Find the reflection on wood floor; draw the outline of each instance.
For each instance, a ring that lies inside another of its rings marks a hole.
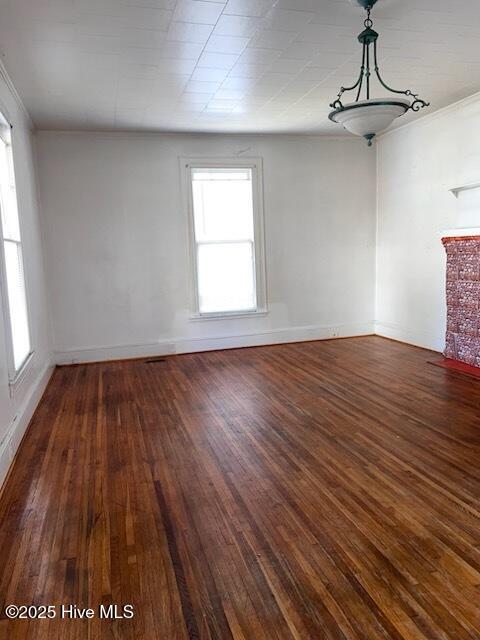
[[[0,638],[104,640],[114,639],[323,640],[480,640],[480,382],[427,364],[433,353],[374,337],[354,339],[286,345],[170,357],[161,362],[129,361],[58,368],[36,413],[0,502],[0,604],[73,604],[98,610],[99,604],[135,605],[135,617],[130,620],[25,620],[0,622]]]

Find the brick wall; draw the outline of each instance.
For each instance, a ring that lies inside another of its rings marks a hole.
[[[447,328],[445,357],[480,367],[480,236],[476,237],[464,237],[446,238],[442,239],[447,255]]]

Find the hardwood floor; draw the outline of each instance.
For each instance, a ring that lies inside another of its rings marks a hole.
[[[132,361],[57,368],[30,428],[0,502],[0,610],[7,605],[57,605],[56,619],[7,621],[2,613],[0,638],[5,639],[288,640],[294,639],[331,640],[480,640],[480,382],[427,364],[432,353],[374,337],[339,341],[308,343],[170,357],[163,362]],[[99,620],[99,604],[134,605],[133,619]],[[94,608],[93,619],[59,619],[61,603]]]

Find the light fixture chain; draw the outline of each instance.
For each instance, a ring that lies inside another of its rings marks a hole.
[[[370,16],[371,14],[371,10],[369,7],[367,10],[367,18],[364,22],[364,26],[368,29],[373,27],[373,22]]]

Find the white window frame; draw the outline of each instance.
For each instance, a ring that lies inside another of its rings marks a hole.
[[[183,198],[187,212],[187,226],[189,281],[190,320],[222,319],[260,316],[268,313],[266,281],[264,217],[263,196],[263,164],[261,158],[203,158],[180,158]],[[230,169],[241,168],[250,169],[252,173],[252,185],[254,228],[254,248],[256,297],[257,305],[252,311],[247,310],[201,313],[199,305],[197,261],[197,244],[195,234],[192,177],[192,169]]]
[[[15,159],[13,127],[9,122],[7,113],[0,103],[0,128],[10,129],[10,140],[4,140],[10,148],[15,185],[20,235],[20,243],[23,266],[27,314],[30,344],[30,351],[18,369],[15,366],[12,331],[10,313],[10,308],[6,270],[6,260],[5,256],[3,227],[0,223],[0,286],[6,342],[6,349],[10,394],[13,397],[24,379],[34,357],[35,352],[33,346],[31,329],[32,325],[29,298],[29,293],[24,252],[24,238],[22,220],[18,195],[15,165]]]

